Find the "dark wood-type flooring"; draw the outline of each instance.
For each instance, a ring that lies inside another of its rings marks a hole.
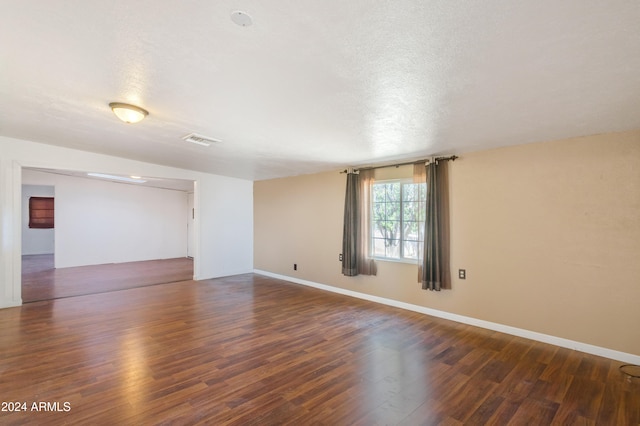
[[[0,393],[3,401],[26,402],[28,412],[0,412],[0,424],[82,424],[135,425],[149,424],[278,425],[409,425],[510,424],[519,425],[574,424],[637,425],[640,421],[640,382],[619,372],[619,362],[558,347],[251,274],[197,282],[187,281],[33,303],[0,311]],[[30,412],[33,402],[48,402],[63,411],[67,402],[71,411]]]
[[[109,264],[54,269],[54,255],[50,254],[42,255],[28,255],[22,256],[22,302],[29,302],[112,291],[164,283],[189,280],[193,279],[193,260],[189,258],[180,258]]]

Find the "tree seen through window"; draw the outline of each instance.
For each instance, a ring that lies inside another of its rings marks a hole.
[[[420,248],[424,240],[425,203],[426,191],[426,184],[400,181],[375,182],[372,186],[372,250],[374,257],[397,259],[417,259]]]

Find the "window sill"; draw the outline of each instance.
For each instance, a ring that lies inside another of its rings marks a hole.
[[[373,259],[377,262],[401,263],[418,266],[418,260],[406,259],[397,259],[391,258],[377,257],[373,257]]]

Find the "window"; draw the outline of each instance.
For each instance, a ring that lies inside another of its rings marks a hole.
[[[54,228],[54,197],[29,197],[29,228],[38,228],[43,229],[50,228]]]
[[[418,259],[419,250],[424,240],[424,232],[426,185],[422,183],[414,183],[410,181],[383,181],[372,184],[372,205],[371,240],[373,257],[379,258],[401,260]]]

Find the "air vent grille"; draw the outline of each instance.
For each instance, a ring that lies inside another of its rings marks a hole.
[[[204,146],[210,146],[211,144],[221,142],[220,140],[192,133],[182,138],[185,140],[185,141]]]

